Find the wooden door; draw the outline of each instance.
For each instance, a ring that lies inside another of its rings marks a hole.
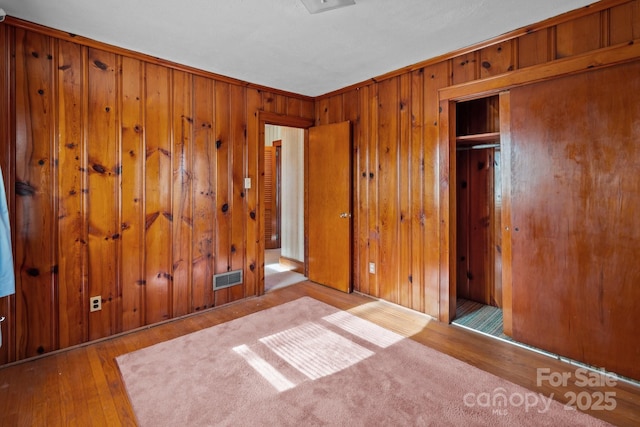
[[[635,315],[640,297],[638,253],[640,246],[640,181],[637,174],[640,169],[640,78],[640,61],[515,88],[511,92],[511,184],[513,337],[519,341],[626,376],[640,380],[640,347],[638,339],[638,321]]]
[[[309,129],[308,172],[308,274],[309,280],[346,292],[351,292],[351,243],[352,239],[351,212],[351,142],[349,121],[335,124],[314,127]]]

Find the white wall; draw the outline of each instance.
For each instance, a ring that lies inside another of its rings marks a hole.
[[[281,256],[304,262],[304,130],[300,129],[285,127],[266,125],[265,132],[265,145],[270,146],[274,140],[282,140],[282,153],[281,212]]]

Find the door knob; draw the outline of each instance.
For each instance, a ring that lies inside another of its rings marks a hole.
[[[340,214],[340,218],[349,218],[351,217],[351,213],[344,212]]]

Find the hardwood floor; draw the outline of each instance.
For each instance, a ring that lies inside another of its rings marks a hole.
[[[537,386],[537,368],[549,368],[551,372],[575,373],[576,368],[558,360],[454,326],[431,321],[427,316],[387,303],[375,304],[375,300],[359,294],[344,294],[310,282],[306,282],[273,291],[261,297],[248,299],[152,327],[0,368],[0,426],[135,426],[136,422],[114,358],[119,355],[158,343],[305,296],[309,296],[372,321],[397,332],[410,335],[412,339],[539,393],[551,395],[565,404],[570,393],[592,393],[608,391],[615,393],[615,410],[586,411],[592,415],[616,425],[640,425],[640,388],[619,381],[614,387],[578,387],[575,380],[568,380],[566,386],[551,387],[548,380]]]

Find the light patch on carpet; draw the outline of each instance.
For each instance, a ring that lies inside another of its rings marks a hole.
[[[252,367],[275,388],[280,392],[282,392],[294,388],[296,385],[290,381],[275,368],[270,364],[254,352],[245,344],[233,348],[233,350],[243,358]]]
[[[328,316],[323,317],[324,320],[334,325],[351,334],[367,341],[381,348],[386,348],[404,339],[404,337],[379,326],[373,323],[355,316],[343,311],[340,311]]]
[[[373,355],[373,352],[315,323],[310,322],[263,338],[258,340],[285,361],[312,380],[328,376],[347,368]]]

